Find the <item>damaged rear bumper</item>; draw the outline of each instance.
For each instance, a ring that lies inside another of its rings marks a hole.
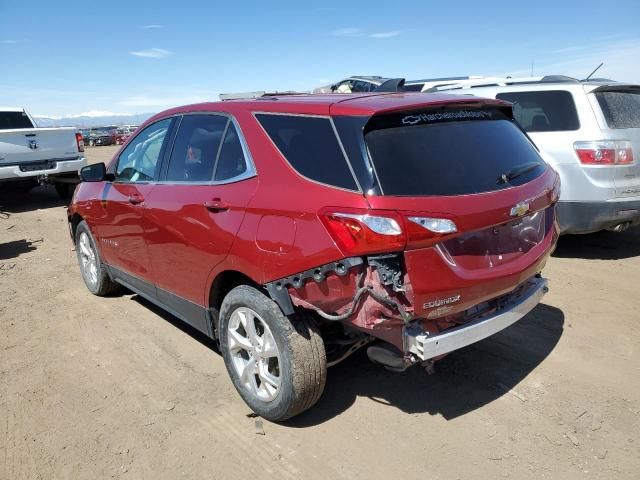
[[[419,323],[414,323],[407,326],[404,333],[405,351],[422,361],[431,359],[448,353],[484,339],[504,329],[518,321],[528,313],[537,305],[548,290],[547,279],[535,277],[526,282],[524,289],[520,295],[509,303],[501,306],[498,310],[459,326],[448,329],[436,334],[431,334],[421,328]]]

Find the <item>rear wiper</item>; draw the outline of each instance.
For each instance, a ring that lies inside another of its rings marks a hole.
[[[497,180],[498,185],[509,182],[514,179],[532,171],[541,166],[541,164],[536,162],[530,162],[516,167],[508,172],[500,175]]]

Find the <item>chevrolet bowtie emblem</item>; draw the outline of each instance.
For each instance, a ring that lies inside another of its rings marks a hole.
[[[519,217],[526,214],[530,209],[530,205],[528,201],[522,201],[524,202],[520,202],[513,207],[512,207],[510,211],[510,215],[513,217]]]

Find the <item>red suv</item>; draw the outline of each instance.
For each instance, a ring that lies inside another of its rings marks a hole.
[[[257,413],[270,420],[283,420],[310,408],[321,397],[328,369],[365,345],[370,359],[395,371],[417,363],[427,365],[447,353],[484,338],[514,323],[535,307],[547,289],[541,271],[558,237],[554,208],[559,192],[559,179],[513,119],[511,105],[497,100],[409,93],[345,95],[282,95],[185,106],[157,114],[137,130],[108,165],[96,164],[85,167],[67,216],[84,280],[92,294],[106,295],[123,285],[218,341],[231,379],[245,402]]]

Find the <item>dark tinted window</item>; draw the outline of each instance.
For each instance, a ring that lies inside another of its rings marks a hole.
[[[166,176],[166,181],[187,181],[196,182],[211,181],[214,167],[223,135],[229,121],[226,116],[218,115],[187,115],[182,118],[172,151]]]
[[[533,146],[515,124],[509,120],[495,120],[462,121],[404,126],[396,126],[372,130],[365,137],[384,195],[410,195],[415,196],[438,195],[463,195],[497,190],[525,183],[540,175],[544,170],[544,163]],[[418,115],[404,117],[417,122]]]
[[[600,106],[609,128],[615,129],[626,128],[640,128],[640,91],[610,91],[608,92],[598,92],[595,94]]]
[[[269,136],[292,167],[302,175],[315,181],[347,189],[357,190],[358,188],[339,145],[331,124],[328,118],[285,115],[258,114],[257,117]]]
[[[516,119],[526,132],[570,131],[579,129],[580,125],[574,101],[571,94],[566,91],[537,91],[533,92],[511,92],[498,94],[497,98],[514,103],[513,112]]]
[[[375,89],[377,87],[371,83],[357,80],[354,80],[352,86],[352,92],[357,93],[369,92]]]
[[[0,130],[12,129],[33,128],[34,126],[25,112],[0,112]]]
[[[146,182],[154,180],[156,176],[156,171],[158,167],[163,145],[169,128],[171,124],[171,119],[165,119],[150,125],[140,132],[129,144],[124,151],[120,154],[116,170],[116,181],[129,182]]]
[[[413,92],[421,92],[423,87],[424,87],[424,84],[408,84],[410,85],[405,84],[404,87],[404,91]]]
[[[246,172],[247,166],[242,147],[237,131],[233,123],[229,123],[220,152],[216,167],[214,180],[221,181],[232,179]]]

